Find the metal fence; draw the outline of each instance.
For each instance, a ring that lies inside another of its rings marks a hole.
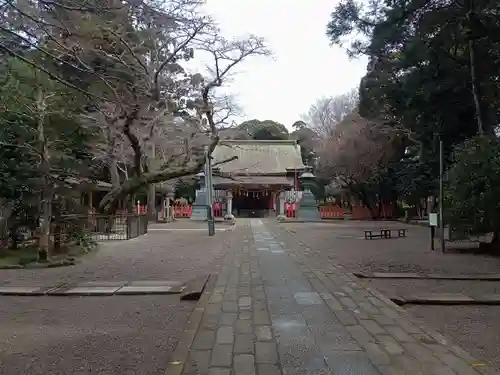
[[[68,242],[80,233],[90,235],[92,239],[96,241],[113,240],[125,240],[132,239],[147,233],[148,219],[146,215],[67,215],[62,217],[54,223],[53,233],[55,238],[58,238],[61,243]]]

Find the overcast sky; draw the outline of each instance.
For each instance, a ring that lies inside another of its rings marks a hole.
[[[320,97],[342,94],[357,86],[366,69],[366,60],[362,59],[349,61],[342,49],[330,46],[325,32],[330,13],[334,8],[337,1],[313,0],[308,1],[272,0],[207,0],[207,10],[220,25],[224,36],[233,37],[252,33],[265,38],[274,53],[274,58],[254,58],[245,61],[231,83],[230,90],[237,94],[238,102],[244,110],[244,119],[274,120],[283,124],[289,128]]]

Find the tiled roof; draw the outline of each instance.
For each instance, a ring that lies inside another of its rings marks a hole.
[[[213,178],[213,186],[222,185],[236,185],[240,186],[251,185],[265,185],[263,186],[279,185],[291,187],[294,185],[293,177],[279,176],[235,176],[234,179],[231,179],[215,176]]]
[[[212,155],[215,163],[222,161],[236,155],[239,159],[217,166],[221,172],[245,175],[285,173],[287,169],[299,169],[304,167],[301,157],[300,147],[295,140],[224,140],[217,145]]]

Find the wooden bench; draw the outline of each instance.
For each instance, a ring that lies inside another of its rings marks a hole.
[[[372,232],[377,232],[379,230],[364,230],[365,235],[365,239],[382,238],[383,238],[387,239],[392,238],[392,232],[397,232],[397,237],[406,237],[406,229],[404,228],[401,228],[397,229],[380,229],[380,233],[374,233]]]

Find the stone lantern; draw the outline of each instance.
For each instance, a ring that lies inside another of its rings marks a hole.
[[[302,198],[299,205],[297,212],[297,219],[305,221],[317,221],[321,220],[320,211],[319,213],[318,205],[314,196],[311,191],[311,187],[314,186],[316,177],[315,175],[308,170],[307,170],[299,176],[299,178],[304,189],[302,193]]]
[[[198,181],[200,185],[199,189],[196,192],[196,196],[192,206],[192,210],[191,219],[194,220],[200,220],[202,221],[207,220],[207,205],[206,182],[206,177],[204,172],[199,172],[195,177]]]

